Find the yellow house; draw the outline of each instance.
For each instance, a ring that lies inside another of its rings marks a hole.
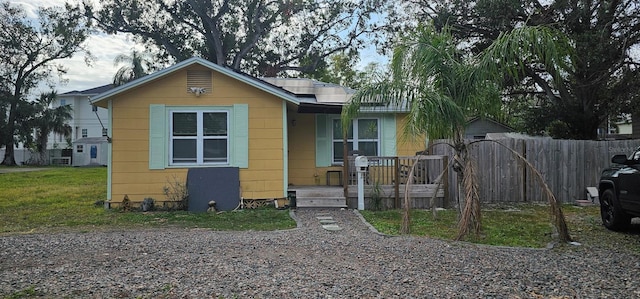
[[[191,58],[168,68],[118,87],[91,98],[91,104],[108,109],[108,200],[118,204],[126,195],[132,202],[139,202],[148,197],[163,201],[165,188],[170,180],[187,181],[189,169],[237,169],[240,197],[247,199],[269,199],[286,198],[290,186],[339,184],[337,174],[342,170],[343,156],[343,139],[341,135],[340,117],[341,107],[354,91],[342,87],[306,79],[256,78],[212,63],[200,58]],[[399,142],[403,113],[382,109],[370,109],[355,120],[348,138],[348,150],[357,150],[369,156],[413,155],[416,151],[424,149],[424,140],[413,142]]]

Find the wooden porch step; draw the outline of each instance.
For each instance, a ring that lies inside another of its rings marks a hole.
[[[321,208],[347,208],[346,201],[344,197],[296,197],[296,207],[300,207],[302,208],[306,207]]]
[[[295,190],[297,197],[308,198],[322,198],[326,197],[335,198],[344,197],[344,191],[341,186],[340,188],[321,188],[299,189]]]

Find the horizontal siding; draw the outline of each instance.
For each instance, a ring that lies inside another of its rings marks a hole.
[[[148,153],[149,144],[148,137],[146,139],[142,139],[131,136],[130,137],[119,139],[121,138],[114,137],[112,141],[113,143],[113,151],[116,152],[122,150],[128,151],[129,150],[140,150],[146,148]],[[148,132],[146,135],[148,136]],[[148,161],[148,156],[147,159]]]
[[[138,172],[125,172],[127,171],[118,172],[122,175],[112,179],[114,183],[123,184],[131,183],[132,184],[154,184],[160,182],[163,186],[169,181],[173,181],[174,176],[182,180],[186,178],[187,171],[184,169],[173,169],[175,170],[168,171],[154,170],[147,173],[143,176],[138,175]],[[155,190],[160,193],[162,190],[161,188],[160,190]]]
[[[273,138],[266,137],[264,138],[250,138],[249,143],[250,147],[259,148],[267,150],[269,149],[282,150],[282,137],[278,138]]]
[[[316,168],[315,157],[315,118],[314,114],[299,114],[290,110],[288,118],[296,121],[295,127],[289,122],[288,132],[289,132],[288,150],[289,158],[289,184],[296,185],[320,185],[325,184],[324,173],[322,169]]]
[[[128,132],[119,132],[119,130],[138,130],[142,129],[144,130],[148,130],[148,125],[149,121],[148,118],[132,118],[130,119],[115,117],[118,112],[114,112],[112,129],[114,130],[114,134],[123,135],[132,135],[137,136]]]
[[[281,198],[284,193],[283,169],[282,116],[282,100],[217,72],[213,74],[213,92],[196,97],[192,94],[186,92],[186,69],[120,95],[113,100],[112,129],[113,142],[112,165],[112,200],[120,202],[126,193],[132,201],[142,200],[144,197],[163,198],[162,189],[175,174],[183,181],[186,177],[187,169],[179,168],[171,168],[163,170],[149,170],[149,159],[148,155],[149,143],[149,104],[164,104],[168,106],[229,106],[240,103],[249,105],[249,169],[240,169],[242,196],[246,198]]]
[[[249,155],[249,161],[266,159],[269,160],[277,160],[282,161],[282,150],[280,149],[257,149],[251,150],[250,148]],[[251,142],[250,140],[250,147],[252,147]]]
[[[148,151],[137,150],[127,149],[124,149],[114,152],[112,157],[114,161],[124,162],[128,162],[143,161],[147,159],[149,154]]]
[[[146,129],[139,129],[139,127],[135,128],[118,128],[118,130],[125,130],[128,132],[125,134],[119,134],[116,138],[119,140],[140,140],[140,136],[143,136],[144,134],[148,134],[148,130]]]
[[[402,114],[396,117],[397,139],[397,156],[413,156],[417,152],[425,150],[426,146],[425,142],[426,138],[423,136],[408,138],[404,135],[404,131],[406,126],[406,120],[407,114]]]

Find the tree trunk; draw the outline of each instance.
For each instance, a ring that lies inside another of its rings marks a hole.
[[[45,131],[43,132],[39,132],[37,136],[38,136],[37,144],[38,154],[38,160],[36,164],[41,165],[48,165],[47,147],[49,131]]]
[[[460,218],[466,202],[465,195],[466,194],[463,183],[464,181],[464,168],[467,158],[468,153],[467,152],[466,145],[461,137],[462,136],[457,136],[454,142],[454,147],[455,153],[453,159],[453,168],[457,175],[457,191],[458,191],[456,204],[459,218]]]
[[[10,106],[9,117],[7,123],[6,129],[5,144],[5,154],[3,160],[0,164],[9,166],[13,166],[17,165],[15,161],[14,145],[15,145],[14,139],[15,131],[15,122],[17,106],[17,101],[13,100]]]

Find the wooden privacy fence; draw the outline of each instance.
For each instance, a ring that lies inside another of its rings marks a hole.
[[[611,157],[616,154],[629,154],[640,145],[640,140],[595,141],[585,140],[556,140],[539,138],[541,139],[508,139],[494,140],[521,154],[538,170],[559,201],[567,204],[586,197],[586,187],[597,186],[601,171],[610,165]],[[487,141],[482,141],[473,144],[469,149],[470,155],[475,158],[482,202],[541,202],[546,201],[542,188],[531,171],[526,168],[525,164],[507,149],[493,142]],[[457,179],[456,172],[449,171],[448,201],[453,204],[457,195]],[[440,144],[433,147],[431,154],[453,157],[453,151],[449,145]],[[436,144],[448,141],[442,140],[433,142]]]

